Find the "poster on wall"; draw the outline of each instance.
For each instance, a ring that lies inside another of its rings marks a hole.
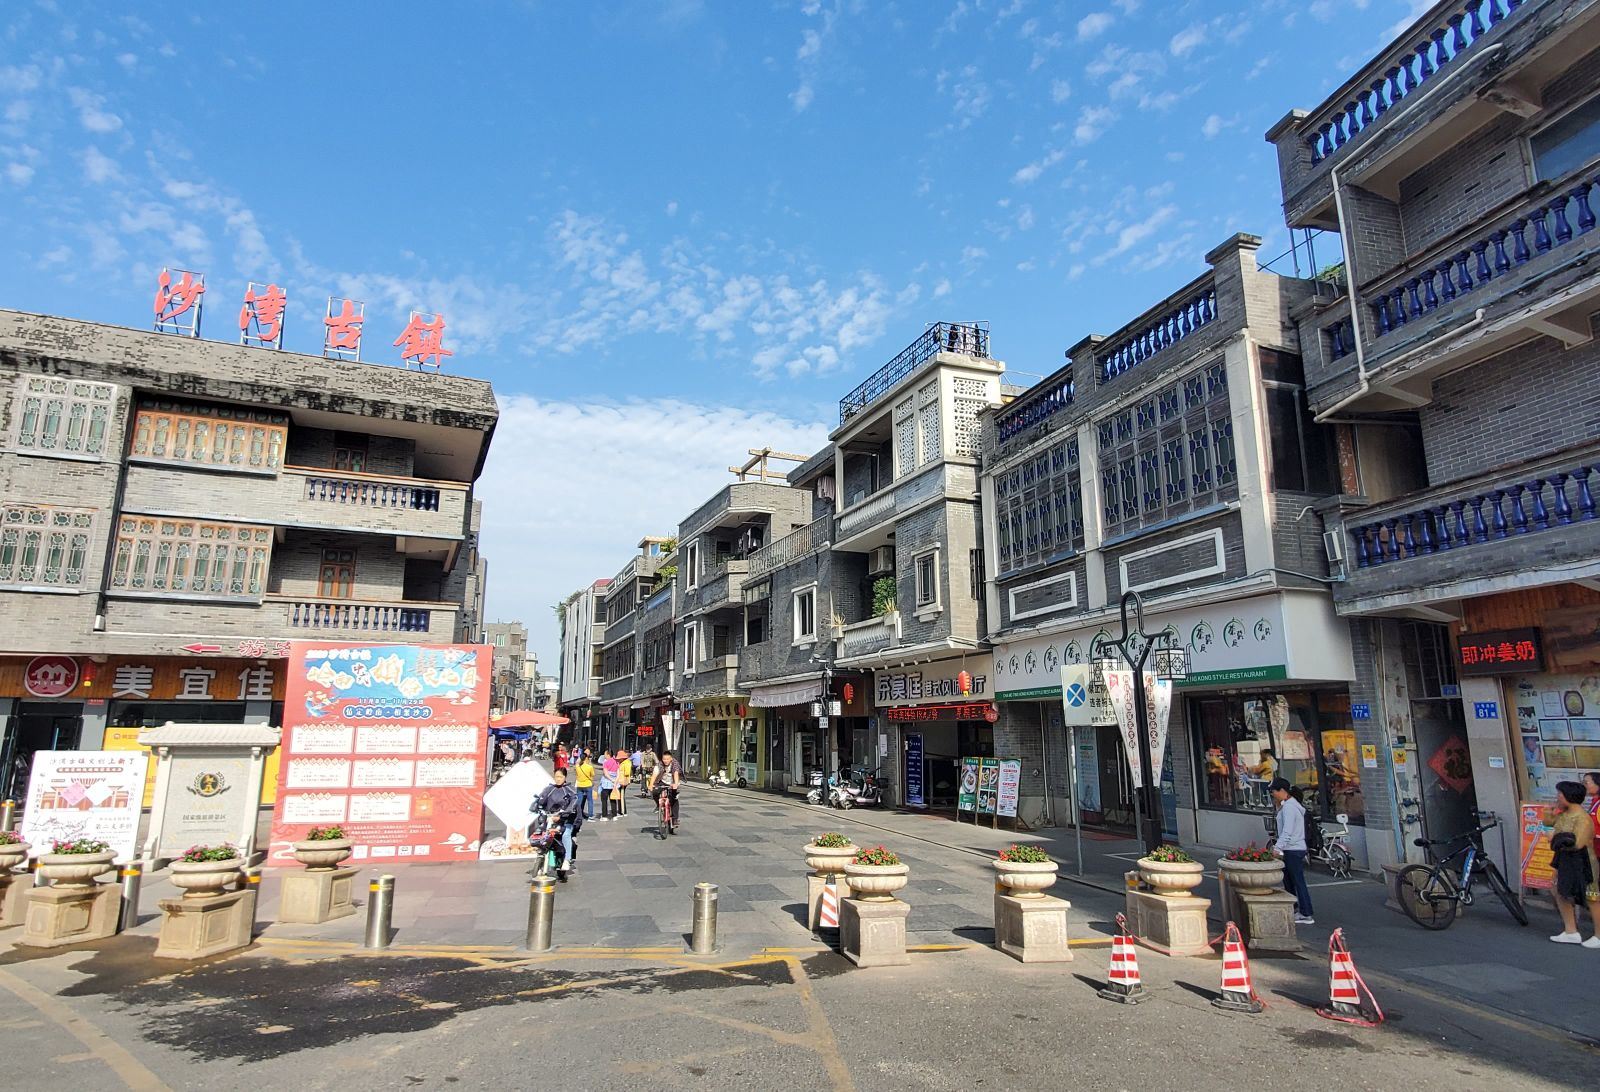
[[[977,813],[983,815],[996,815],[999,785],[999,758],[985,757],[979,760],[977,799]]]
[[[51,842],[89,839],[107,842],[120,862],[134,859],[148,757],[138,751],[38,751],[33,756],[20,835],[30,846],[30,857],[49,851]]]
[[[353,842],[352,859],[445,861],[478,854],[481,829],[491,652],[488,646],[331,644],[294,642],[289,661],[281,764],[268,863],[281,866],[293,860],[292,847],[313,826],[339,825]]]
[[[906,806],[911,807],[922,808],[926,807],[925,782],[924,736],[920,733],[905,733],[905,772]]]
[[[1013,759],[1003,759],[999,761],[997,800],[996,804],[998,816],[1015,818],[1018,812],[1021,772],[1021,761]]]
[[[960,773],[957,803],[958,811],[975,811],[977,804],[979,773],[979,760],[975,757],[965,757],[960,760]]]
[[[1521,839],[1520,844],[1520,887],[1535,889],[1551,889],[1554,885],[1554,869],[1550,840],[1553,830],[1547,819],[1549,805],[1524,802],[1519,805]]]
[[[1099,813],[1101,809],[1100,787],[1098,763],[1098,740],[1095,732],[1086,732],[1079,735],[1076,751],[1077,783],[1080,800],[1080,811],[1087,813]]]
[[[1584,772],[1600,768],[1600,675],[1544,674],[1516,676],[1511,692],[1522,745],[1525,795],[1553,795],[1555,785],[1563,780],[1580,781]]]

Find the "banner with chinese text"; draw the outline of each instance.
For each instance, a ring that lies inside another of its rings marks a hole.
[[[1142,788],[1145,784],[1139,753],[1138,729],[1133,671],[1128,669],[1117,669],[1104,672],[1107,692],[1118,723],[1134,786]],[[1146,672],[1143,679],[1147,731],[1155,784],[1160,783],[1166,747],[1173,683]]]
[[[20,836],[30,844],[30,857],[49,852],[51,842],[90,839],[106,842],[115,853],[118,863],[134,859],[148,756],[135,752],[87,751],[40,751],[33,754]]]
[[[479,645],[373,645],[296,642],[289,658],[282,752],[268,863],[281,866],[293,860],[291,847],[313,826],[340,825],[353,843],[353,860],[387,859],[440,861],[477,856],[482,826],[485,744],[488,723],[491,650]]]

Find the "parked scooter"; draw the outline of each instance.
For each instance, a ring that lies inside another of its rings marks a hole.
[[[868,771],[864,768],[856,768],[847,772],[846,776],[830,786],[829,804],[844,811],[856,807],[871,807],[882,805],[882,790],[877,770]]]
[[[808,803],[814,805],[822,805],[828,790],[822,768],[813,768],[810,772],[808,778],[808,791],[806,797]]]

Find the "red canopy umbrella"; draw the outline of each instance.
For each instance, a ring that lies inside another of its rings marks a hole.
[[[521,727],[538,727],[571,723],[568,718],[538,711],[525,710],[511,712],[496,718],[491,718],[491,726],[498,728]]]

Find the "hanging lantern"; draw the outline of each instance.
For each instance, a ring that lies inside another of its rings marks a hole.
[[[855,689],[853,683],[845,683],[843,687],[843,696],[845,704],[854,704]]]
[[[964,670],[958,673],[957,680],[959,691],[962,696],[969,696],[972,692],[973,676],[968,672]]]
[[[93,689],[97,676],[98,666],[93,660],[83,662],[80,673],[80,683],[83,690],[89,691]]]

